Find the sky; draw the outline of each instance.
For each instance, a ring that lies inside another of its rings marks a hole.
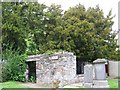
[[[97,5],[99,5],[100,9],[104,9],[103,10],[105,17],[109,12],[112,8],[112,15],[114,16],[115,14],[114,20],[113,18],[114,24],[112,28],[115,32],[116,31],[118,30],[118,3],[120,0],[38,0],[39,3],[43,3],[47,5],[48,6],[49,6],[53,3],[60,5],[62,6],[60,7],[64,10],[66,10],[70,8],[68,7],[73,7],[80,3],[81,4],[85,6],[85,8],[94,7]]]

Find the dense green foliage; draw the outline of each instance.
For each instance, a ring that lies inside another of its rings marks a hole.
[[[64,16],[64,20],[67,21],[66,26],[65,24],[65,29],[69,34],[66,35],[66,37],[67,37],[65,41],[72,51],[76,53],[77,57],[81,60],[88,60],[92,61],[98,58],[104,58],[109,59],[110,56],[116,48],[116,43],[114,39],[115,35],[111,34],[112,27],[113,23],[112,19],[113,17],[111,15],[111,10],[109,13],[107,16],[108,17],[105,17],[103,11],[98,7],[100,6],[96,6],[96,8],[90,8],[86,10],[84,6],[79,4],[80,5],[74,6],[76,7],[71,8],[67,11],[65,12]],[[72,43],[72,48],[71,46]]]
[[[25,64],[26,58],[27,57],[24,53],[24,55],[20,55],[20,52],[17,50],[12,50],[12,48],[8,48],[10,49],[6,49],[3,51],[2,58],[3,56],[2,65],[3,65],[2,68],[2,78],[3,80],[2,81],[14,80],[15,81],[20,81],[24,82],[25,80],[25,74],[24,74],[26,66]]]
[[[36,35],[40,33],[41,31],[42,33],[42,28],[43,22],[42,24],[43,15],[42,17],[43,13],[43,8],[45,8],[45,5],[40,5],[37,3],[29,3],[7,2],[8,3],[3,2],[2,5],[2,18],[3,16],[2,22],[3,26],[2,24],[2,34],[3,38],[2,36],[3,42],[3,51],[6,47],[6,44],[11,44],[9,45],[13,44],[14,48],[15,49],[16,49],[20,48],[20,52],[23,53],[27,52],[26,51],[31,54],[36,53],[37,49],[37,42],[40,43],[35,39],[37,39]]]
[[[118,51],[113,51],[109,57],[111,60],[115,60],[120,61],[120,50],[116,50]]]
[[[24,78],[23,73],[25,70],[25,55],[45,53],[47,52],[63,50],[66,51],[74,52],[74,53],[77,57],[77,59],[87,61],[92,61],[98,58],[115,59],[120,60],[120,57],[118,57],[119,51],[116,51],[116,41],[114,40],[115,34],[111,33],[112,29],[112,25],[115,23],[111,20],[113,19],[112,12],[110,11],[107,16],[104,16],[104,12],[97,6],[94,8],[89,7],[91,8],[86,9],[83,5],[79,4],[76,6],[68,9],[67,11],[63,12],[60,5],[57,5],[53,4],[49,7],[43,4],[40,4],[36,2],[32,3],[16,2],[3,2],[2,5],[2,41],[3,57],[5,68],[3,68],[4,72],[3,78],[6,80],[15,80],[24,81]],[[12,49],[10,46],[13,45]]]
[[[113,21],[112,22],[113,17],[110,10],[107,16],[104,16],[104,14],[102,10],[97,6],[93,8],[86,9],[83,5],[79,4],[77,6],[70,8],[66,11],[63,14],[63,10],[62,10],[60,5],[57,5],[53,4],[49,7],[43,4],[40,4],[36,2],[34,3],[30,3],[16,2],[8,3],[3,2],[2,5],[2,17],[3,15],[2,23],[2,27],[3,35],[2,33],[3,41],[3,52],[6,47],[6,44],[13,44],[13,49],[17,49],[20,48],[20,52],[24,54],[24,53],[31,54],[45,53],[46,51],[50,51],[54,50],[59,51],[57,50],[62,50],[74,52],[77,56],[78,59],[83,60],[89,60],[93,61],[97,58],[103,58],[110,59],[117,56],[113,53],[117,53],[115,52],[116,46],[116,42],[114,39],[115,35],[111,33],[112,29]],[[112,58],[111,55],[115,55]]]

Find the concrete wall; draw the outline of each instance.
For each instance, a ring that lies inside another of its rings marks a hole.
[[[109,61],[109,76],[112,78],[120,77],[120,73],[119,75],[120,71],[120,61]]]

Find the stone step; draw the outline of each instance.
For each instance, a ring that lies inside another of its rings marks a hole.
[[[94,86],[107,86],[108,85],[108,81],[106,80],[94,80],[93,83]]]
[[[87,88],[92,88],[93,84],[91,83],[84,83],[84,87]]]
[[[83,84],[81,83],[76,83],[68,85],[67,85],[62,88],[79,88],[83,86]]]
[[[93,88],[109,88],[109,85],[103,86],[93,85]]]

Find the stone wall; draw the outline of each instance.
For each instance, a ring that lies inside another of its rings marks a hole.
[[[35,55],[29,56],[27,62],[34,61],[36,61],[36,82],[39,83],[47,83],[51,84],[57,80],[59,80],[62,85],[65,84],[76,82],[81,80],[81,77],[77,75],[76,74],[76,56],[72,54],[74,53],[69,52],[59,52],[54,54],[48,55],[49,54]]]
[[[119,75],[120,72],[119,69],[120,71],[120,61],[115,61],[109,60],[109,76],[112,78],[120,77],[120,73]]]

